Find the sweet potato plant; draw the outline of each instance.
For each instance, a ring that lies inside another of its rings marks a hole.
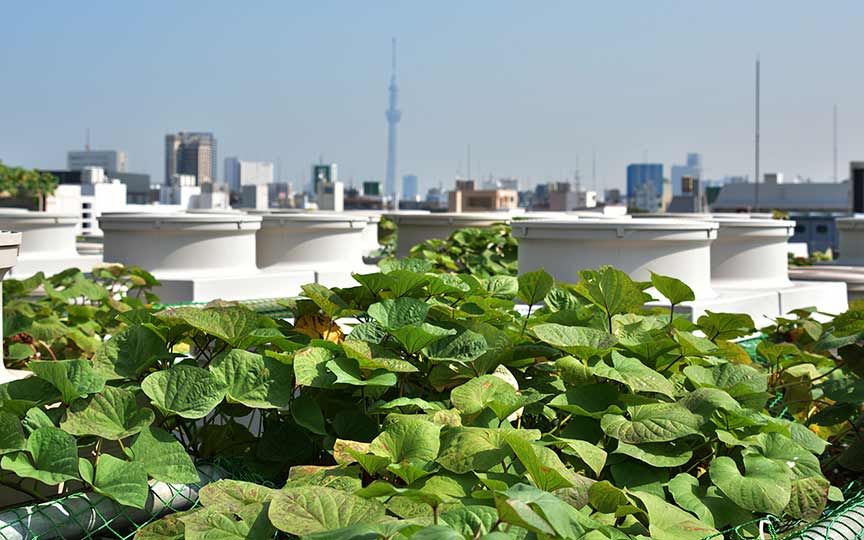
[[[138,540],[305,537],[333,539],[638,539],[697,540],[768,514],[806,521],[818,519],[829,502],[842,499],[839,470],[854,471],[864,459],[861,437],[863,312],[849,312],[822,324],[803,312],[772,329],[756,363],[734,340],[757,332],[749,316],[711,312],[695,321],[642,308],[652,296],[677,304],[693,298],[689,287],[674,278],[654,275],[651,282],[635,282],[613,267],[581,272],[579,284],[556,283],[546,272],[484,278],[433,272],[426,260],[406,259],[382,263],[380,273],[355,276],[357,286],[336,290],[313,284],[304,287],[304,297],[284,304],[295,314],[290,320],[271,319],[239,306],[126,310],[116,317],[125,326],[101,344],[91,360],[29,361],[32,377],[0,386],[2,483],[29,489],[29,482],[81,486],[131,506],[141,505],[151,481],[185,482],[197,478],[193,463],[218,456],[234,456],[277,488],[226,479],[203,487],[198,508],[171,515],[138,531]]]

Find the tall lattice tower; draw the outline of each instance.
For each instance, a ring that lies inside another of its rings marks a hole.
[[[396,38],[392,39],[392,73],[389,88],[389,107],[385,112],[388,125],[388,137],[386,171],[384,187],[384,195],[393,198],[395,203],[397,195],[396,181],[397,155],[397,126],[401,118],[401,111],[397,109],[398,97],[398,88],[396,80]]]

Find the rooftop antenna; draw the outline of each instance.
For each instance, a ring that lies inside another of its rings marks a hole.
[[[759,191],[760,169],[760,60],[758,55],[756,61],[755,84],[755,175],[754,198],[754,211],[758,211],[759,207]]]
[[[466,180],[471,180],[471,146],[472,145],[468,144],[467,149],[467,175]]]
[[[596,149],[592,148],[592,188],[595,192],[597,190],[596,169]]]
[[[86,130],[85,151],[89,152],[91,148],[90,141],[91,140],[90,133],[90,129],[89,126]]]
[[[838,109],[836,104],[834,104],[833,111],[833,178],[834,182],[838,182],[838,113]]]

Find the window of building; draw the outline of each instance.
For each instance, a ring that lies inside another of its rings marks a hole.
[[[795,226],[795,233],[798,234],[802,234],[806,232],[806,226],[800,224]]]
[[[821,224],[816,226],[816,232],[819,234],[827,234],[828,232],[828,226],[823,224]]]

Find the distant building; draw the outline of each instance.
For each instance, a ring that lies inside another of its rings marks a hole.
[[[620,189],[615,188],[611,189],[605,190],[604,194],[604,198],[603,202],[608,205],[619,205],[623,203],[622,195]]]
[[[381,196],[381,183],[374,181],[367,181],[362,183],[362,195],[369,197],[377,197]]]
[[[663,188],[664,181],[663,174],[663,164],[630,164],[627,168],[627,188],[628,206],[651,212],[655,212],[662,208]]]
[[[850,163],[850,177],[849,175],[852,191],[852,210],[856,213],[864,213],[864,162],[858,161],[854,161]]]
[[[476,190],[474,180],[456,180],[456,190],[450,192],[448,198],[448,211],[453,212],[475,212],[508,210],[517,208],[518,202],[518,193],[513,190]]]
[[[401,198],[404,200],[417,200],[419,196],[418,176],[414,175],[404,175],[402,179],[402,191]]]
[[[204,132],[180,132],[176,134],[168,134],[165,138],[165,181],[167,185],[175,174],[195,176],[195,186],[207,182],[215,182],[217,178],[217,141],[212,133]]]
[[[566,194],[566,210],[569,211],[596,207],[598,203],[598,196],[597,192],[592,190],[575,189]]]
[[[721,188],[719,193],[711,205],[711,210],[715,212],[769,212],[773,210],[788,212],[851,212],[853,208],[850,182],[840,183],[760,183],[758,189],[758,203],[756,199],[756,186],[752,183],[727,184]]]
[[[109,173],[114,172],[128,172],[128,160],[126,152],[114,150],[84,150],[82,151],[69,151],[67,154],[67,169],[74,171],[79,171],[87,167],[99,167]]]
[[[244,161],[236,157],[229,157],[224,160],[224,178],[229,190],[235,193],[241,192],[242,186],[251,185],[266,185],[274,182],[274,164],[270,162]]]
[[[316,194],[316,201],[320,210],[324,210],[340,212],[344,211],[344,184],[341,182],[320,182]]]
[[[335,162],[331,164],[317,164],[312,166],[311,186],[311,192],[317,194],[319,183],[324,182],[334,183],[338,181],[338,166]]]
[[[670,176],[673,196],[678,196],[683,194],[682,183],[682,177],[688,177],[698,179],[702,179],[702,158],[700,154],[696,153],[688,153],[685,165],[671,165]]]
[[[88,167],[77,171],[65,171],[67,180],[77,175],[77,183],[68,182],[59,184],[54,193],[46,198],[46,210],[51,211],[74,213],[82,217],[75,233],[88,236],[101,236],[102,233],[98,226],[98,218],[105,212],[123,211],[126,207],[126,186],[118,180],[111,180],[106,175],[104,169],[97,167]]]
[[[109,183],[117,180],[126,187],[126,204],[148,204],[152,201],[150,195],[151,179],[149,174],[110,171],[106,171],[100,167],[86,167],[76,170],[44,170],[57,178],[60,185],[81,185],[88,182],[87,178],[92,178],[93,173],[84,173],[89,169],[101,169],[105,177],[104,183]]]

